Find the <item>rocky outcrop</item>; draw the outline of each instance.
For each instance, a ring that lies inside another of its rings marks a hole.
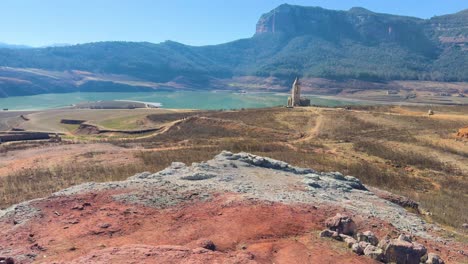
[[[285,162],[246,153],[233,153],[225,151],[208,161],[189,165],[177,162],[157,173],[146,172],[135,175],[124,181],[104,183],[88,183],[72,187],[56,193],[50,197],[27,202],[0,211],[0,256],[13,258],[16,263],[29,263],[40,260],[46,263],[88,263],[171,263],[190,260],[196,263],[301,263],[305,260],[314,263],[336,263],[344,259],[352,263],[370,263],[374,260],[387,261],[414,260],[418,259],[435,264],[439,259],[432,255],[426,255],[427,248],[405,236],[393,239],[377,239],[387,233],[410,233],[437,248],[445,260],[448,255],[448,246],[453,258],[459,257],[460,244],[446,242],[430,231],[434,226],[426,223],[416,215],[393,203],[380,198],[366,188],[357,178],[336,172],[318,172],[312,169],[295,167]],[[330,244],[339,241],[352,249],[338,251]],[[321,239],[317,234],[324,224],[328,228],[320,233]]]

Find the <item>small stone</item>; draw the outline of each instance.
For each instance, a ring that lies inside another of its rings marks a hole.
[[[445,263],[438,255],[433,253],[429,253],[427,257],[427,259],[425,263],[428,264],[443,264]]]
[[[346,180],[346,179],[342,173],[338,172],[331,172],[333,173],[329,173],[329,177],[330,176],[335,179],[338,180],[342,181]]]
[[[199,239],[196,244],[200,247],[206,249],[213,251],[217,248],[216,247],[213,241],[206,239]]]
[[[14,258],[6,257],[0,257],[0,264],[13,264],[15,263],[13,259]]]
[[[320,237],[332,237],[335,232],[328,229],[324,230],[320,232]]]
[[[412,242],[412,240],[410,236],[405,234],[400,234],[398,238],[398,240],[402,241],[411,242]]]
[[[233,156],[233,153],[229,151],[223,150],[221,153],[222,156],[224,156],[228,157]]]
[[[105,229],[111,227],[111,224],[107,223],[104,223],[102,224],[98,227]]]
[[[321,180],[319,175],[315,174],[306,174],[304,177],[304,178],[309,179],[315,181],[319,181]]]
[[[80,222],[79,219],[75,219],[68,222],[70,224],[78,224]]]
[[[359,243],[354,243],[351,247],[352,251],[357,254],[360,255],[362,255],[364,253],[362,248],[359,245]]]
[[[367,232],[359,233],[357,235],[357,241],[364,241],[369,243],[374,246],[377,246],[379,242],[378,238],[376,237],[374,233],[370,231],[365,231]]]
[[[359,242],[358,241],[359,246],[364,250],[369,244],[370,246],[370,243],[363,241]]]
[[[91,206],[91,204],[87,202],[86,203],[80,204],[78,204],[72,207],[73,210],[85,210],[83,209],[87,206]]]
[[[335,231],[341,234],[353,235],[356,229],[356,225],[352,219],[348,216],[340,214],[338,214],[335,216],[327,219],[325,223],[328,228],[333,231]]]
[[[352,238],[352,236],[347,235],[343,234],[339,234],[339,235],[343,240],[347,238]]]
[[[310,181],[306,183],[311,187],[316,188],[321,188],[321,185],[318,183],[316,182]]]
[[[191,175],[189,175],[181,177],[181,179],[186,180],[193,181],[197,181],[204,180],[216,177],[216,176],[217,175],[203,172],[196,172]]]
[[[191,251],[195,254],[203,254],[209,252],[210,250],[203,248],[199,247],[199,248],[194,249]]]
[[[332,238],[338,241],[343,241],[343,239],[338,232],[335,231],[335,233],[334,231],[331,237]]]
[[[383,249],[390,243],[390,239],[387,237],[381,240],[380,241],[377,246],[378,247]]]
[[[351,248],[353,244],[357,243],[357,242],[354,238],[350,237],[346,238],[345,237],[344,241],[349,249],[350,248]]]
[[[365,255],[375,260],[380,261],[383,259],[383,251],[382,249],[372,245],[368,245],[364,250],[364,255]]]
[[[171,168],[174,169],[180,169],[186,167],[186,164],[181,162],[172,162],[171,164]]]
[[[76,205],[71,208],[74,210],[82,210],[85,208],[81,205]]]

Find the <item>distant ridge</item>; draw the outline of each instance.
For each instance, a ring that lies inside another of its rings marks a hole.
[[[31,48],[30,46],[24,45],[7,44],[7,43],[0,42],[0,48],[18,49],[22,49]]]

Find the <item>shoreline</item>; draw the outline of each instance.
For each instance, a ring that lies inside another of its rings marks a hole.
[[[363,98],[353,98],[342,96],[305,93],[303,96],[311,98],[326,100],[330,101],[330,106],[334,107],[333,102],[337,103],[338,102],[345,106],[347,103],[365,105],[446,105],[461,106],[468,105],[468,100],[467,103],[446,102],[448,103],[440,102],[431,102],[423,101],[419,102],[374,100]],[[73,109],[73,105],[86,102],[97,102],[102,100],[91,101],[85,99],[66,106],[48,107],[33,107],[29,108],[13,109],[3,110],[0,109],[0,112],[4,113],[9,112],[31,112],[56,110]],[[244,93],[239,93],[236,91],[223,91],[224,94],[231,94],[236,96],[263,95],[282,96],[287,97],[290,92],[260,91],[255,91]],[[215,107],[212,109],[208,108],[192,107],[182,108],[184,107],[158,107],[161,109],[175,110],[179,109],[206,110],[220,110]],[[269,107],[276,107],[281,105],[262,106],[254,107],[248,105],[247,106],[227,107],[226,109],[258,108]],[[125,102],[145,102],[137,100],[116,98],[108,101]],[[66,95],[61,93],[57,94],[50,93],[52,94],[31,95],[23,97],[36,96],[40,96],[44,95],[48,96],[61,95],[61,96]],[[211,91],[199,91],[205,93],[211,93],[215,94],[220,92],[216,90]],[[92,94],[97,94],[101,95],[110,94],[107,92],[101,92],[99,93],[89,93]],[[312,101],[312,105],[323,106],[327,106],[327,104],[314,104]],[[199,93],[195,91],[188,91],[188,93]],[[135,94],[133,93],[129,93],[123,92],[119,94]],[[12,98],[20,98],[24,96],[10,97]],[[152,94],[160,92],[149,92]],[[77,93],[67,93],[72,95]],[[9,98],[2,98],[5,100]]]

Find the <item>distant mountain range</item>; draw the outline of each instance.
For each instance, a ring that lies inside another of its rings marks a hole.
[[[254,88],[260,80],[265,83],[281,87],[296,76],[307,78],[322,78],[334,80],[355,80],[377,82],[403,80],[468,81],[468,9],[457,13],[425,19],[377,13],[361,8],[353,8],[347,11],[328,10],[318,7],[307,7],[284,4],[260,17],[253,37],[218,45],[195,47],[169,41],[160,44],[127,42],[102,42],[60,47],[35,48],[23,49],[0,48],[0,96],[6,96],[55,92],[88,91],[135,91],[153,89],[189,88],[193,89]]]
[[[9,44],[1,42],[0,43],[0,48],[17,49],[22,49],[31,48],[30,46],[22,45]]]

